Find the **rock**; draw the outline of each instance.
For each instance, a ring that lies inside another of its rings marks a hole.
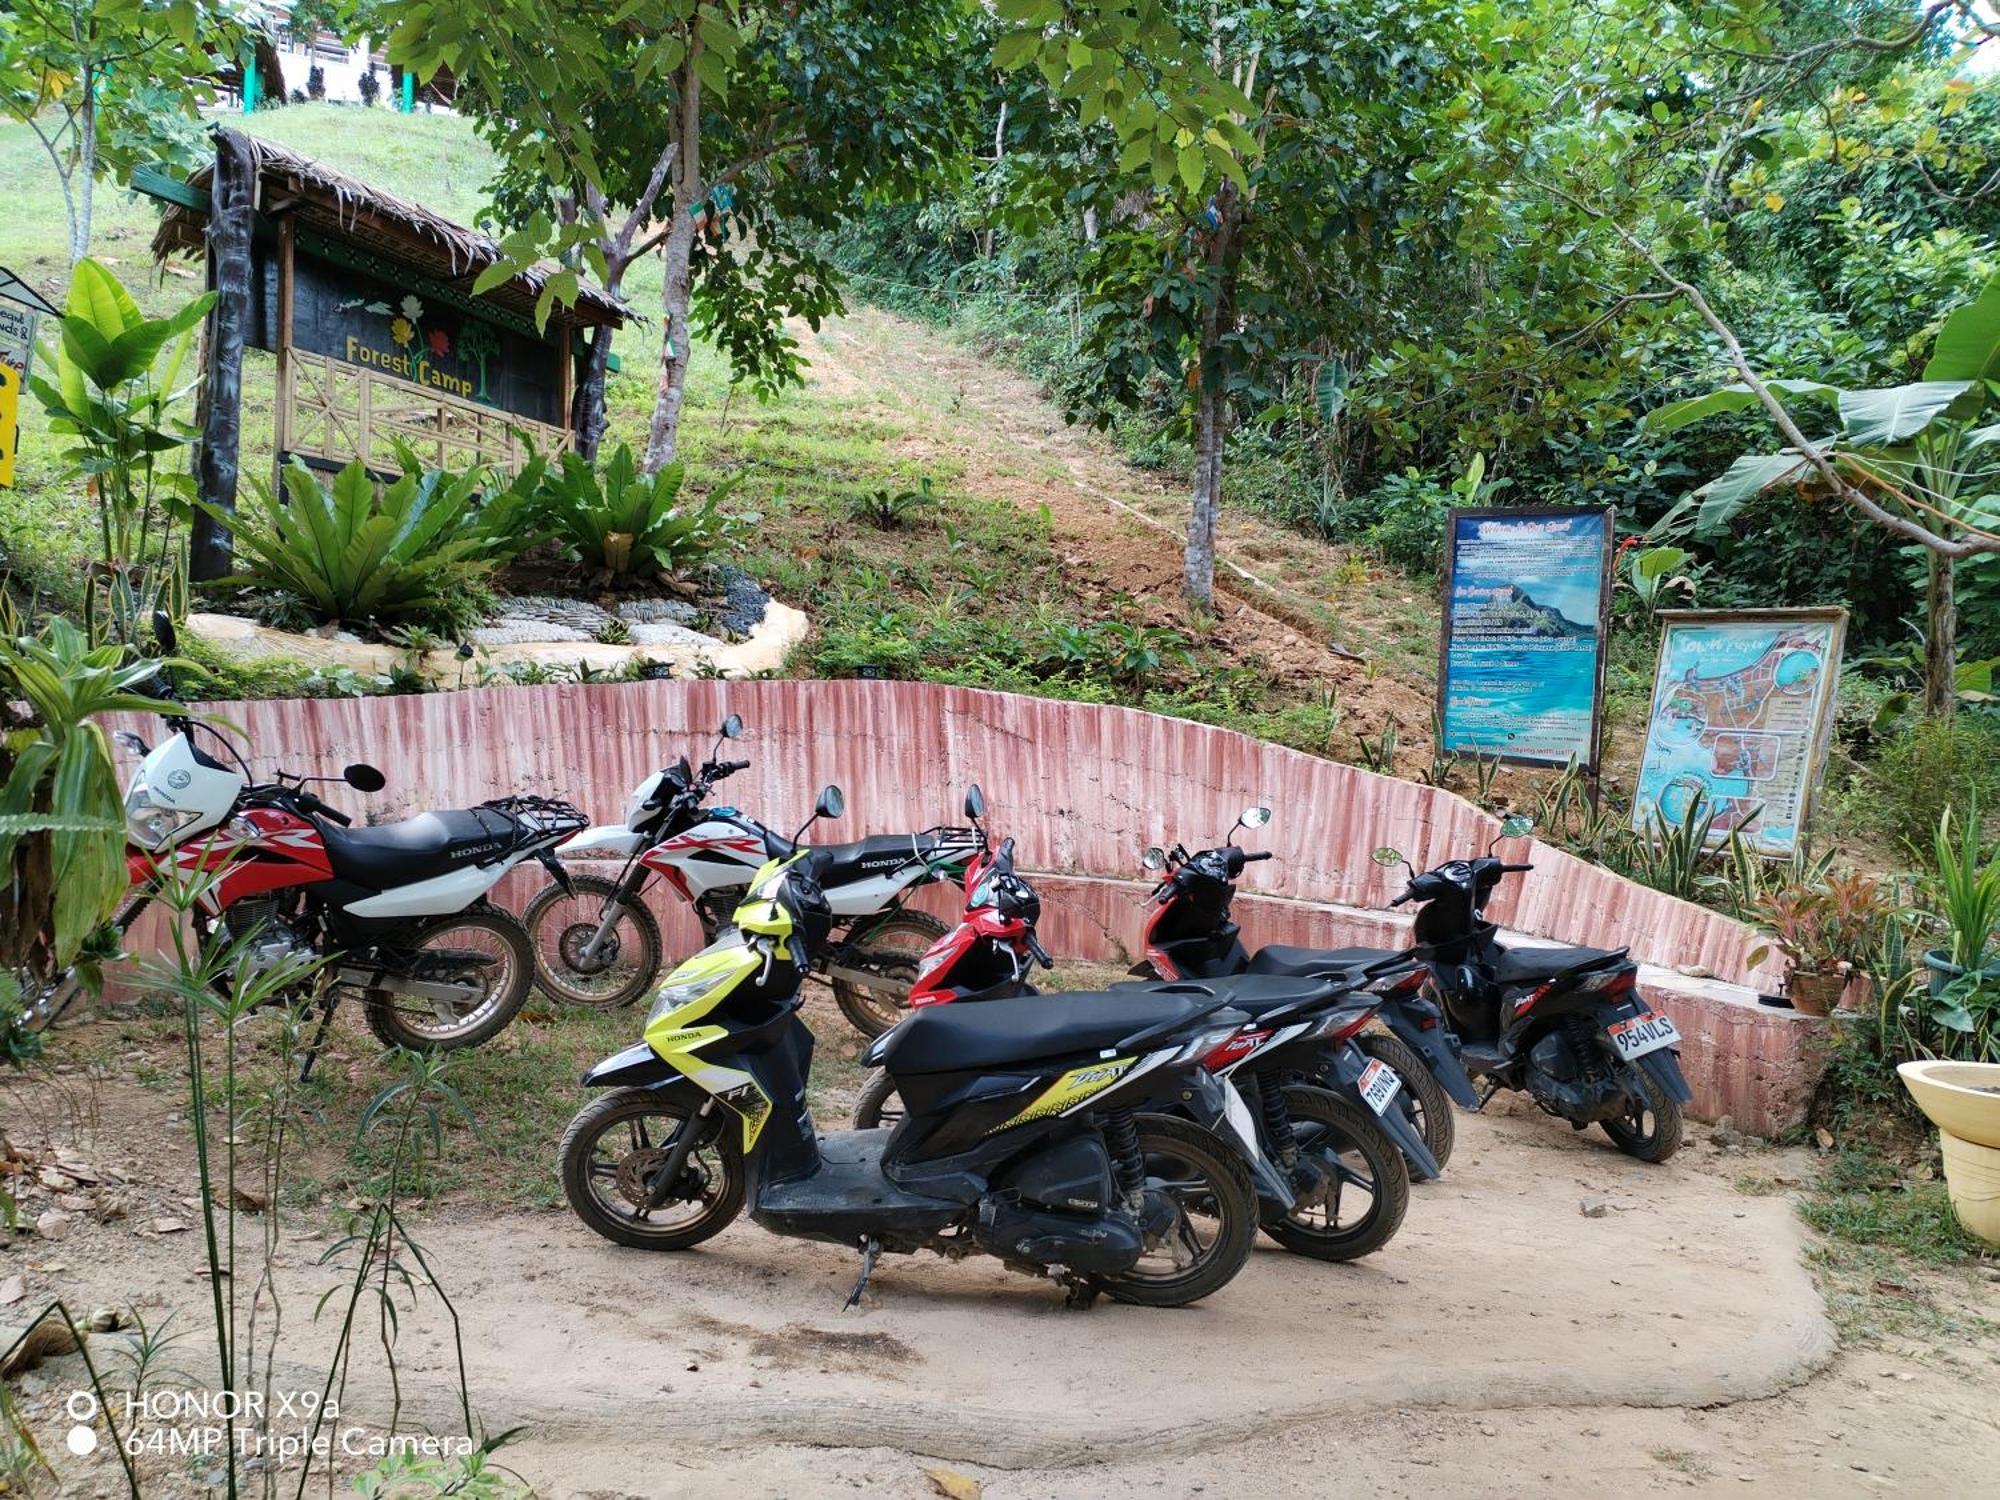
[[[262,1212],[268,1206],[268,1197],[262,1190],[238,1183],[234,1190],[234,1206],[240,1210],[252,1213]]]
[[[558,643],[580,643],[594,640],[594,631],[568,625],[524,620],[506,616],[493,625],[478,627],[469,632],[468,639],[472,645],[488,647],[519,644]]]
[[[693,603],[679,599],[654,598],[623,601],[615,607],[614,613],[630,625],[669,623],[691,627],[696,625],[700,617],[700,611]]]
[[[1587,1218],[1603,1218],[1608,1214],[1611,1205],[1605,1200],[1600,1198],[1586,1198],[1580,1201],[1580,1213]]]
[[[682,646],[698,648],[717,649],[723,644],[715,638],[680,624],[662,621],[650,623],[636,623],[629,626],[630,642],[637,645],[667,647]]]
[[[723,589],[724,599],[722,607],[714,612],[717,625],[734,635],[747,636],[762,622],[770,602],[770,596],[746,573],[739,569],[726,565],[715,568],[713,576]]]
[[[979,1500],[983,1487],[978,1481],[957,1471],[941,1467],[926,1468],[926,1476],[934,1491],[948,1500]]]
[[[1815,1139],[1821,1151],[1829,1151],[1833,1149],[1835,1143],[1835,1139],[1831,1132],[1822,1127],[1815,1130]]]
[[[163,1235],[187,1231],[188,1225],[183,1221],[169,1217],[161,1217],[151,1221],[150,1227],[154,1233]]]
[[[124,1326],[128,1320],[125,1313],[120,1309],[109,1306],[100,1306],[91,1311],[88,1327],[94,1332],[113,1332]]]
[[[35,1228],[37,1235],[46,1240],[53,1241],[60,1240],[67,1234],[70,1223],[70,1216],[58,1208],[45,1211],[36,1221]]]
[[[8,1305],[23,1300],[26,1294],[25,1282],[23,1276],[17,1273],[0,1281],[0,1306]]]

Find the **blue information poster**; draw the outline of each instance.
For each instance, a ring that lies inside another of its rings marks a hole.
[[[1651,833],[1694,817],[1712,816],[1711,845],[1739,833],[1752,850],[1767,857],[1789,857],[1799,842],[1826,751],[1844,634],[1843,609],[1712,612],[1662,611],[1664,628],[1644,755],[1633,803],[1633,827]]]
[[[1577,765],[1596,769],[1614,514],[1608,508],[1453,509],[1449,522],[1441,680],[1441,748],[1446,751],[1535,765]]]

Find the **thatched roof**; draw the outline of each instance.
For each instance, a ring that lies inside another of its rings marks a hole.
[[[484,234],[263,138],[236,136],[248,149],[257,174],[256,208],[264,215],[292,215],[301,225],[359,243],[397,261],[411,265],[442,281],[461,283],[468,294],[477,275],[501,257],[496,243]],[[178,253],[200,255],[205,249],[206,212],[174,203],[167,208],[152,245],[156,259]],[[624,304],[585,282],[573,310],[557,309],[552,321],[617,326],[629,316]],[[559,268],[545,261],[481,295],[518,313],[530,313],[547,279]],[[189,187],[206,192],[214,170],[211,162],[190,175]]]

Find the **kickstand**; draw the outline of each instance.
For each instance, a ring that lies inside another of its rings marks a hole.
[[[319,1021],[310,1044],[305,1051],[299,1074],[299,1082],[304,1084],[308,1080],[319,1051],[328,1030],[337,1001],[337,993],[329,992],[324,1000]]]
[[[1491,1099],[1500,1090],[1500,1084],[1496,1081],[1488,1081],[1478,1099],[1474,1112],[1480,1112]]]
[[[851,1311],[858,1306],[868,1286],[880,1248],[879,1242],[871,1236],[863,1238],[860,1242],[862,1265],[859,1276],[843,1307],[843,1311]]]

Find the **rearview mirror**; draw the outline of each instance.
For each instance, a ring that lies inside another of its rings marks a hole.
[[[152,614],[152,625],[156,640],[164,654],[171,655],[177,654],[178,647],[176,630],[172,621],[164,609],[156,608]]]
[[[1160,870],[1165,868],[1167,862],[1164,850],[1158,846],[1149,846],[1142,854],[1142,867],[1148,870]]]
[[[963,812],[968,819],[976,820],[985,816],[986,808],[983,792],[976,782],[969,786],[964,799]]]
[[[1381,846],[1372,851],[1371,859],[1379,865],[1388,866],[1402,865],[1408,862],[1399,850],[1389,846]]]
[[[373,793],[382,790],[386,784],[386,778],[380,770],[365,763],[353,763],[345,767],[342,774],[344,782],[353,788],[364,793]]]
[[[837,785],[827,785],[820,793],[815,804],[815,817],[837,819],[844,814],[844,794]]]
[[[119,730],[113,732],[112,738],[121,746],[143,758],[150,753],[150,747],[146,741],[134,732]]]
[[[1271,820],[1271,809],[1266,806],[1252,806],[1243,811],[1239,819],[1240,826],[1253,829],[1264,827]]]
[[[732,713],[724,720],[719,732],[723,739],[732,740],[740,737],[743,733],[743,723],[739,715]]]
[[[1533,820],[1525,815],[1513,814],[1501,822],[1499,836],[1503,839],[1511,839],[1523,837],[1529,834],[1534,827]]]

